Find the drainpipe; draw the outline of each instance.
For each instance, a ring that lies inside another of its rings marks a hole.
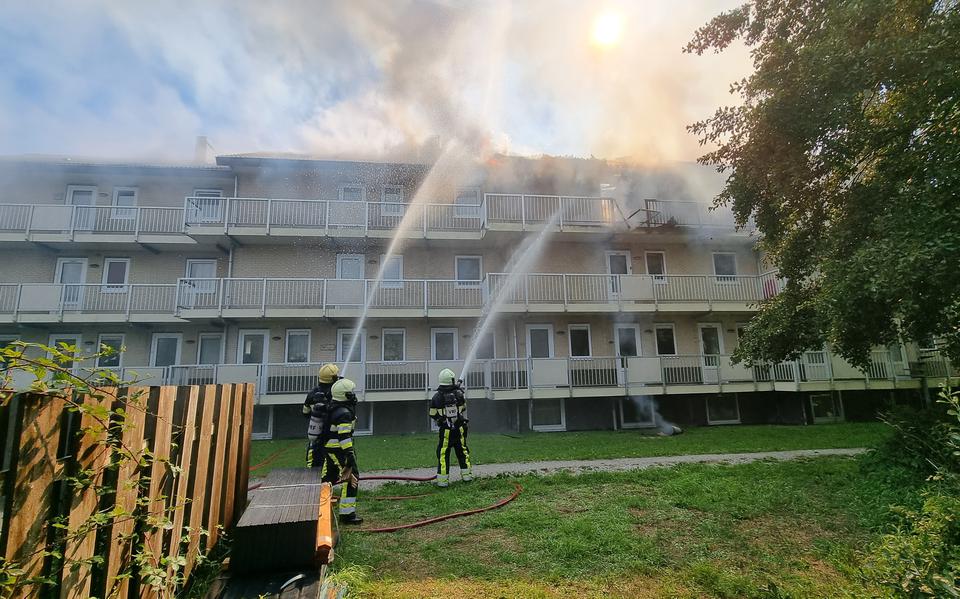
[[[233,267],[234,259],[234,247],[232,243],[229,250],[228,259],[227,278],[232,278]]]
[[[238,195],[238,176],[239,175],[235,174],[235,182],[234,197],[237,197]]]

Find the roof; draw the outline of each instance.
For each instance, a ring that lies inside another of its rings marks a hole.
[[[15,155],[0,156],[0,165],[8,164],[16,165],[55,166],[113,168],[173,170],[195,170],[225,172],[229,171],[228,167],[212,164],[181,161],[129,161],[116,159],[61,155],[29,154]]]
[[[216,160],[218,165],[233,165],[266,166],[272,163],[280,164],[285,163],[316,163],[340,166],[385,166],[420,169],[428,168],[430,164],[419,162],[414,162],[383,160],[372,160],[337,158],[288,152],[251,152],[244,153],[217,155]]]

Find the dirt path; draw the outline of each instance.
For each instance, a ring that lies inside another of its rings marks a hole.
[[[725,464],[740,464],[763,460],[791,460],[801,458],[828,456],[853,456],[869,451],[865,448],[849,448],[845,449],[821,449],[721,454],[709,454],[592,460],[541,461],[516,463],[480,464],[473,467],[475,477],[492,477],[504,474],[522,475],[527,474],[543,475],[559,472],[581,473],[595,471],[613,472],[672,466],[680,464],[708,463]],[[363,472],[367,476],[382,475],[391,475],[423,477],[436,473],[434,468],[418,468],[413,469],[390,470]],[[368,481],[363,483],[363,488],[372,488],[382,485],[382,481]],[[458,469],[454,465],[451,469],[451,482],[458,479]]]

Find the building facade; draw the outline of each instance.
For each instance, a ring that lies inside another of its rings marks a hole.
[[[350,162],[263,155],[218,156],[216,164],[167,165],[83,162],[60,159],[10,159],[0,162],[0,341],[67,342],[93,354],[101,344],[127,349],[96,364],[75,362],[77,372],[96,367],[119,369],[123,378],[175,384],[252,381],[258,386],[254,433],[263,438],[303,435],[299,406],[323,362],[340,362],[363,393],[357,429],[377,434],[428,431],[426,401],[443,367],[460,372],[474,344],[476,357],[465,372],[474,430],[502,431],[648,428],[666,421],[697,424],[811,423],[869,416],[883,401],[915,399],[954,370],[934,349],[902,345],[874,350],[868,371],[859,371],[826,349],[806,353],[801,360],[748,368],[730,361],[741,331],[763,299],[776,295],[782,283],[754,251],[754,233],[735,229],[731,214],[708,209],[705,200],[647,199],[633,182],[637,174],[586,162],[504,161],[438,172],[440,165]],[[492,311],[491,325],[478,337],[477,323]]]

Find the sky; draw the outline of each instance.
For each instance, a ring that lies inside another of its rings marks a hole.
[[[60,154],[132,159],[191,160],[196,136],[206,135],[217,154],[264,151],[304,153],[330,157],[373,158],[408,152],[434,141],[458,140],[468,147],[527,155],[540,154],[629,158],[642,163],[693,160],[704,151],[685,126],[736,100],[728,91],[731,83],[750,74],[750,56],[743,47],[701,57],[681,53],[696,29],[713,16],[738,4],[727,0],[618,1],[528,0],[429,1],[425,0],[285,0],[180,1],[38,0],[0,4],[0,154]]]

